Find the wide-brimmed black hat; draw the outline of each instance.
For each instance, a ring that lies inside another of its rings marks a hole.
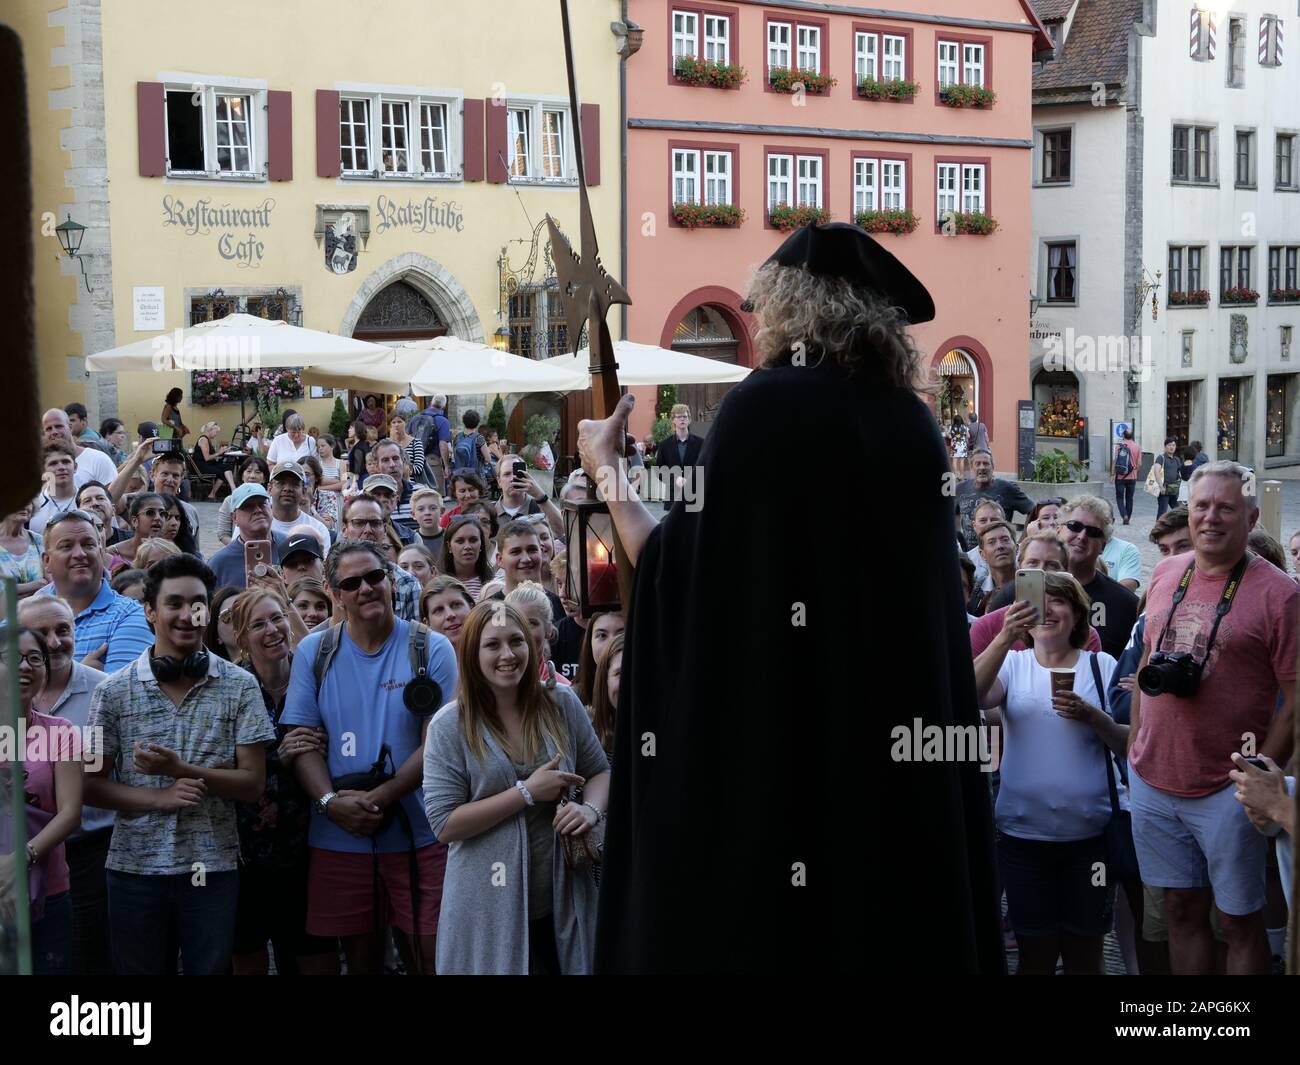
[[[766,262],[784,266],[803,266],[813,274],[843,278],[858,286],[882,294],[892,305],[903,308],[911,324],[933,321],[936,312],[932,298],[922,283],[897,259],[863,229],[849,223],[812,223],[795,230]]]

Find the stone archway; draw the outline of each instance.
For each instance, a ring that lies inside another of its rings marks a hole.
[[[339,328],[339,336],[352,336],[362,312],[377,293],[395,281],[402,281],[419,291],[437,310],[449,333],[465,340],[484,343],[485,337],[481,321],[468,293],[455,276],[442,264],[420,253],[408,252],[390,259],[371,272],[361,284],[345,312]]]

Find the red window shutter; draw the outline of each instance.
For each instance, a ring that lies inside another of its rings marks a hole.
[[[318,89],[316,93],[316,155],[317,175],[321,177],[338,177],[341,172],[340,127],[340,95],[338,91]]]
[[[509,174],[506,160],[508,145],[507,124],[508,110],[504,103],[498,105],[495,101],[486,107],[487,180],[491,183],[507,183]]]
[[[273,91],[267,92],[268,166],[268,176],[270,181],[290,181],[293,175],[292,142],[292,95],[290,91]]]
[[[588,187],[600,185],[600,128],[599,124],[600,106],[596,104],[580,104],[580,122],[584,159],[586,182]]]
[[[464,99],[463,104],[463,177],[465,181],[484,181],[484,116],[485,102],[480,99]]]
[[[166,176],[165,93],[163,83],[137,82],[138,160],[140,177]]]

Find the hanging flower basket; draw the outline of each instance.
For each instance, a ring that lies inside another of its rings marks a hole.
[[[952,84],[941,89],[939,95],[940,102],[954,108],[962,108],[985,109],[992,106],[996,100],[996,94],[993,90],[978,86],[959,84]]]
[[[1257,302],[1259,298],[1259,293],[1253,289],[1242,287],[1233,287],[1225,290],[1221,297],[1221,303],[1238,305],[1243,304],[1252,304]]]
[[[191,402],[199,406],[211,406],[228,403],[239,403],[241,398],[254,403],[270,399],[298,399],[304,396],[300,369],[285,368],[260,371],[254,379],[247,380],[240,371],[192,371],[190,394]]]
[[[896,79],[881,81],[870,78],[864,78],[858,83],[857,94],[867,100],[888,101],[904,101],[913,98],[920,91],[918,82]]]
[[[682,56],[677,58],[674,70],[674,74],[677,80],[687,85],[728,89],[736,89],[747,80],[747,73],[744,68],[738,65],[704,61],[692,56]]]
[[[820,95],[838,83],[838,79],[826,74],[821,74],[799,69],[774,67],[768,70],[769,85],[777,92],[792,94],[797,91],[796,86],[802,84],[807,94]]]
[[[998,222],[987,214],[980,212],[949,212],[940,218],[940,227],[946,227],[950,219],[956,233],[966,235],[990,235],[998,229]]]
[[[856,224],[868,232],[878,233],[909,234],[917,229],[920,219],[912,210],[876,210],[859,212],[855,219]]]
[[[690,203],[674,203],[673,208],[673,217],[678,225],[690,229],[711,227],[732,228],[739,226],[744,222],[746,215],[744,210],[735,205],[727,204],[718,204],[710,205]]]
[[[1300,302],[1300,289],[1292,288],[1279,288],[1270,290],[1270,301],[1277,303],[1285,303]]]
[[[786,204],[776,204],[769,210],[769,219],[772,225],[783,232],[787,232],[813,222],[824,223],[831,220],[831,214],[828,209],[809,206],[793,206]]]
[[[1205,306],[1209,303],[1211,293],[1207,290],[1197,290],[1190,292],[1171,292],[1169,296],[1169,305],[1174,306]]]

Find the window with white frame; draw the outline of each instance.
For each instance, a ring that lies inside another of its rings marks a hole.
[[[725,16],[711,15],[705,14],[704,19],[704,59],[709,62],[727,65],[730,61],[729,42],[729,18]]]
[[[962,80],[967,85],[983,87],[985,83],[985,47],[981,44],[964,43],[962,49],[963,58],[962,71]]]
[[[959,53],[960,47],[958,42],[939,40],[938,45],[938,58],[937,62],[938,80],[941,89],[959,82]]]
[[[696,57],[698,52],[698,16],[694,13],[674,10],[672,15],[673,33],[672,39],[674,60],[683,57]]]
[[[981,164],[962,165],[962,213],[983,213],[985,209],[985,167]]]
[[[885,34],[882,38],[883,72],[883,80],[889,81],[896,80],[906,80],[905,48],[906,40],[903,36]]]
[[[242,177],[259,176],[263,161],[260,146],[264,133],[255,122],[255,114],[263,110],[265,94],[261,91],[221,89],[215,86],[191,86],[165,90],[165,115],[167,166],[169,174]]]
[[[704,174],[704,203],[709,205],[732,204],[731,153],[726,151],[704,151],[702,155]]]
[[[797,206],[821,208],[823,204],[822,187],[822,160],[820,156],[797,156],[796,160],[797,168]]]
[[[864,211],[889,210],[907,210],[906,193],[906,162],[902,160],[859,158],[854,160],[854,199],[855,215]]]
[[[819,27],[804,25],[797,25],[797,65],[799,70],[815,73],[820,73],[821,63],[821,31]]]
[[[699,202],[699,150],[676,149],[672,151],[673,169],[673,202],[694,204]]]
[[[982,213],[986,212],[987,168],[983,163],[938,163],[936,168],[937,212],[940,224],[948,213]]]
[[[937,217],[941,220],[949,214],[957,212],[958,208],[958,185],[960,177],[960,165],[953,163],[938,163],[936,177],[937,203]]]
[[[768,68],[789,68],[791,64],[791,24],[787,23],[772,22],[767,25],[768,33]]]
[[[883,79],[880,72],[879,57],[879,36],[874,33],[858,31],[855,36],[855,69],[858,82],[868,79],[875,81]]]
[[[507,118],[509,178],[516,181],[546,183],[572,183],[574,176],[572,137],[567,109],[561,105],[542,102],[509,101]]]
[[[388,92],[363,93],[344,91],[340,97],[340,153],[344,175],[416,179],[420,178],[453,179],[460,177],[461,155],[459,144],[459,101],[414,93]]]
[[[793,201],[792,184],[793,157],[789,155],[769,155],[768,160],[768,211],[780,204],[790,205]]]

